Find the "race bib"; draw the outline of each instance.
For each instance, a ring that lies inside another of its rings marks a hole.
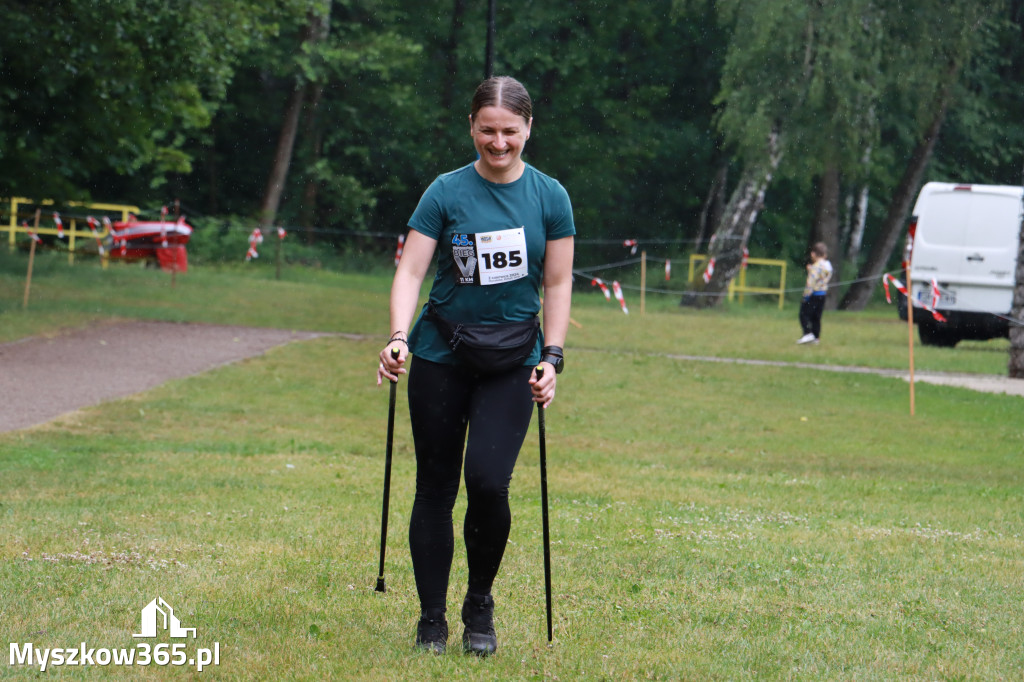
[[[525,232],[524,227],[506,230],[472,234],[454,234],[452,240],[453,257],[456,267],[456,285],[491,285],[504,283],[527,277],[528,271]]]

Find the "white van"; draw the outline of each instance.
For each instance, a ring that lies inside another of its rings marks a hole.
[[[908,231],[906,254],[910,255],[912,295],[916,301],[931,305],[932,297],[931,280],[936,280],[941,293],[936,309],[947,319],[940,323],[928,311],[915,307],[914,318],[923,344],[953,347],[963,339],[983,340],[1008,335],[1008,317],[1012,306],[1016,264],[1022,220],[1022,199],[1024,187],[941,183],[931,182],[924,185],[916,201]],[[904,300],[899,316],[906,320],[906,308]]]

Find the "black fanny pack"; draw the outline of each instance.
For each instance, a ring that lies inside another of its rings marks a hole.
[[[525,364],[535,347],[540,324],[537,316],[522,322],[495,324],[464,324],[447,319],[438,314],[433,303],[428,303],[427,318],[433,322],[448,346],[464,364],[482,373],[488,374],[502,372]]]

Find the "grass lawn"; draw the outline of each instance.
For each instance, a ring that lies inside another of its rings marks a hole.
[[[411,646],[418,610],[406,539],[414,470],[404,391],[399,391],[387,566],[388,594],[375,593],[388,391],[374,386],[375,355],[386,336],[387,277],[290,269],[279,283],[270,268],[193,270],[170,287],[168,276],[139,268],[68,267],[58,259],[41,258],[29,311],[20,310],[23,279],[0,257],[0,341],[114,316],[204,321],[367,334],[366,341],[332,337],[285,346],[256,358],[69,415],[37,428],[0,435],[0,643],[32,643],[38,648],[122,648],[139,646],[140,610],[159,595],[198,637],[186,641],[188,655],[217,643],[221,662],[202,673],[217,679],[588,679],[1007,680],[1024,678],[1024,403],[1020,398],[918,384],[916,418],[908,417],[906,383],[878,376],[677,360],[672,353],[901,368],[906,362],[906,328],[891,308],[825,315],[823,344],[797,348],[796,306],[780,312],[765,304],[697,312],[650,298],[643,318],[586,291],[577,296],[560,394],[546,415],[556,641],[546,645],[536,432],[529,437],[512,484],[514,528],[495,590],[499,651],[483,661],[460,654],[458,612],[465,584],[465,555],[458,541],[449,602],[452,634],[446,656],[417,654]],[[919,369],[1004,373],[1005,341],[916,350]],[[195,676],[191,666],[102,667],[103,676],[125,679]],[[3,662],[2,677],[33,677],[37,668]],[[90,678],[98,671],[64,667],[63,674]],[[456,536],[461,537],[462,498],[456,511]]]

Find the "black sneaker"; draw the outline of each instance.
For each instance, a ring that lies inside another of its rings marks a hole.
[[[494,602],[491,595],[482,595],[467,593],[462,609],[462,617],[465,627],[463,638],[463,647],[466,652],[474,653],[481,656],[485,656],[494,653],[497,647],[497,641],[493,622]]]
[[[428,651],[438,654],[444,654],[448,637],[448,625],[443,613],[440,613],[422,614],[417,626],[416,647]]]

